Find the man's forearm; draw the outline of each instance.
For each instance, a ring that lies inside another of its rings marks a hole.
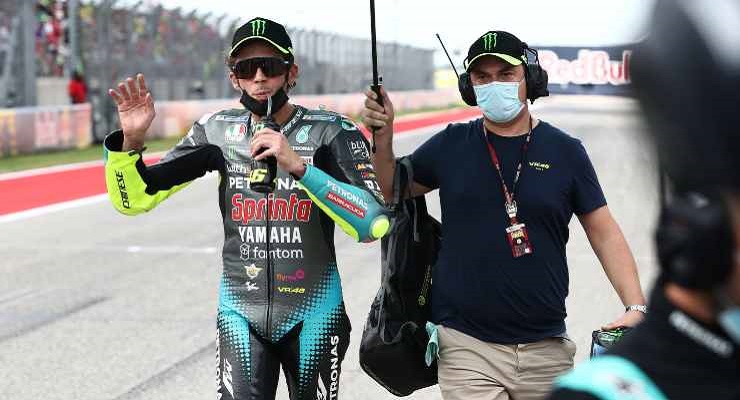
[[[609,228],[601,235],[592,239],[589,237],[593,249],[600,261],[608,278],[624,305],[645,304],[645,299],[640,285],[636,262],[621,231],[615,222],[613,226]]]
[[[377,180],[387,204],[393,200],[393,181],[396,161],[392,146],[392,134],[390,134],[388,139],[377,137],[381,140],[376,140],[376,151],[371,157],[377,176]]]
[[[590,243],[604,270],[609,280],[622,301],[624,305],[645,304],[645,299],[640,284],[635,260],[619,226],[612,216],[606,205],[579,218]]]

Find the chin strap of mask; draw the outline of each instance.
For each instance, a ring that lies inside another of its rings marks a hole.
[[[252,97],[242,88],[242,94],[239,102],[247,109],[256,115],[261,117],[266,115],[267,111],[267,101],[260,101]],[[289,98],[287,94],[283,88],[280,88],[272,97],[273,111],[278,110],[284,105],[286,104]]]
[[[252,97],[239,85],[242,93],[240,98],[240,102],[243,106],[254,114],[262,117],[266,115],[267,111],[267,101],[260,101]],[[288,83],[288,72],[285,73],[286,84],[278,90],[275,94],[271,96],[272,100],[272,111],[273,113],[282,108],[288,101],[289,97],[285,89],[286,85],[290,87]]]

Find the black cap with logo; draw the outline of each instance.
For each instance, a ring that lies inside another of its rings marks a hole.
[[[503,31],[488,31],[476,40],[469,49],[467,57],[464,61],[464,66],[468,72],[471,66],[478,58],[488,55],[496,56],[512,65],[519,65],[527,62],[527,58],[525,54],[525,46],[517,37],[510,33]]]
[[[256,17],[250,20],[238,28],[235,32],[232,41],[232,45],[228,55],[233,58],[240,49],[246,45],[250,40],[257,39],[265,41],[275,48],[283,55],[285,59],[292,63],[294,60],[294,54],[291,40],[284,26],[269,19]]]

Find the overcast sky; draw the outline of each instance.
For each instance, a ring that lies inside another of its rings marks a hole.
[[[434,49],[440,48],[434,34],[439,32],[449,50],[461,50],[463,58],[470,43],[487,30],[497,29],[510,31],[531,45],[598,46],[633,42],[643,36],[655,0],[529,0],[525,1],[473,0],[464,1],[416,0],[376,0],[377,34],[380,41],[393,41]],[[262,16],[291,26],[339,33],[357,37],[369,37],[369,0],[276,0],[264,1],[228,0],[144,0],[150,4],[161,4],[168,8],[181,7],[187,11],[196,10],[199,15],[211,12],[215,14],[227,14],[245,21],[255,16]],[[120,0],[120,3],[137,2],[134,0]]]

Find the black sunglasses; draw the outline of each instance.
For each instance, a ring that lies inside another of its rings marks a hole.
[[[232,68],[232,70],[236,77],[240,79],[253,79],[260,68],[266,77],[273,78],[285,74],[288,69],[290,64],[288,61],[274,57],[254,57],[240,60],[236,62]]]

